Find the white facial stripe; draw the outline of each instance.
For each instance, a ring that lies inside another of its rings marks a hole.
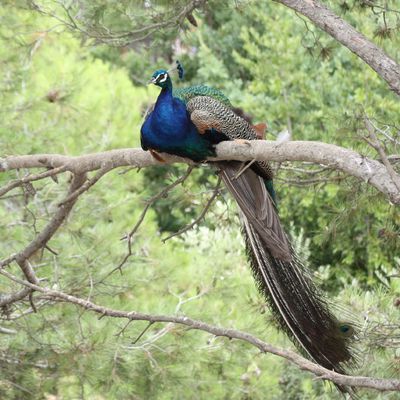
[[[168,77],[168,74],[164,73],[166,74],[161,74],[157,77],[157,81],[158,83],[162,83],[166,81]],[[158,79],[160,76],[164,76],[163,77],[162,79],[158,81]]]

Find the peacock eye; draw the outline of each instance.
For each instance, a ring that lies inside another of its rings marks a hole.
[[[162,74],[160,74],[157,79],[158,84],[159,83],[163,83],[162,82],[166,81],[168,74],[164,73]]]

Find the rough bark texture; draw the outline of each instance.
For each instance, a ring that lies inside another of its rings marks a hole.
[[[352,26],[330,10],[328,7],[315,0],[277,0],[282,4],[296,11],[310,19],[316,25],[326,32],[358,56],[380,75],[389,85],[391,89],[398,95],[400,95],[400,65],[385,53],[384,51],[369,40]]]
[[[378,161],[366,157],[352,150],[330,144],[308,141],[294,141],[278,144],[273,141],[264,141],[258,140],[243,144],[232,142],[222,142],[217,147],[218,157],[212,160],[237,160],[242,161],[255,159],[259,161],[307,161],[328,166],[333,169],[339,170],[349,175],[357,178],[373,186],[388,197],[393,204],[400,204],[400,193],[386,167]],[[108,170],[118,167],[127,166],[146,167],[152,165],[163,165],[153,158],[150,154],[139,149],[121,149],[111,151],[74,157],[52,154],[10,156],[0,160],[0,171],[10,170],[22,168],[60,168],[79,174],[101,169]],[[192,163],[187,160],[175,156],[163,155],[166,163],[181,162]]]
[[[34,292],[39,292],[46,302],[62,301],[77,305],[86,310],[97,313],[101,316],[127,319],[128,323],[135,320],[185,325],[190,328],[204,331],[217,336],[223,336],[248,342],[263,352],[270,353],[285,358],[302,369],[310,372],[320,379],[328,380],[338,385],[371,388],[381,391],[400,391],[400,381],[395,379],[382,379],[371,377],[342,375],[324,368],[288,350],[281,349],[264,342],[248,333],[214,326],[182,316],[152,315],[138,312],[114,310],[63,292],[44,287],[30,262],[31,256],[39,250],[48,247],[48,243],[65,220],[79,197],[112,169],[124,166],[144,167],[179,162],[193,164],[191,161],[168,155],[161,155],[167,162],[161,163],[153,158],[149,153],[139,149],[122,149],[74,157],[54,154],[10,156],[0,160],[0,173],[12,170],[38,168],[47,170],[25,176],[10,182],[0,189],[0,196],[26,183],[55,176],[70,170],[73,176],[69,189],[48,223],[24,249],[0,261],[0,274],[21,286],[18,290],[0,295],[0,307],[6,307],[29,296],[33,312],[36,308],[32,300]],[[246,143],[224,142],[217,145],[217,156],[212,161],[220,160],[299,161],[307,161],[317,163],[346,173],[370,184],[389,198],[392,202],[400,204],[400,191],[396,185],[398,174],[391,166],[365,157],[354,151],[334,145],[317,142],[290,142],[280,143],[259,140]],[[149,200],[138,222],[127,237],[129,252],[120,265],[111,272],[121,268],[123,264],[131,254],[131,239],[153,200]],[[191,164],[186,173],[161,191],[154,199],[159,198],[188,177],[193,167]],[[14,261],[19,265],[26,279],[17,278],[6,270]],[[86,176],[89,171],[97,171],[91,179]],[[218,191],[219,184],[217,184],[214,194]]]
[[[152,323],[156,322],[178,324],[186,326],[191,329],[204,331],[216,336],[226,337],[230,339],[236,339],[247,342],[257,348],[263,353],[270,353],[286,359],[290,362],[296,365],[301,369],[312,373],[320,379],[328,380],[337,384],[346,386],[370,388],[380,391],[400,391],[400,380],[396,379],[385,379],[361,376],[353,376],[343,375],[325,368],[301,356],[290,350],[283,349],[272,345],[263,341],[249,333],[233,329],[229,329],[211,325],[199,320],[195,320],[185,316],[155,315],[132,311],[121,311],[98,305],[88,300],[84,299],[59,291],[36,285],[18,278],[5,271],[0,270],[0,274],[7,277],[12,280],[33,290],[40,292],[48,298],[54,300],[74,304],[84,309],[98,314],[102,317],[106,316],[114,318],[123,318],[132,321],[148,321]]]

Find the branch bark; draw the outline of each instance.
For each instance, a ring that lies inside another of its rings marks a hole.
[[[39,250],[45,247],[48,242],[62,224],[69,214],[77,200],[77,197],[70,198],[71,194],[78,190],[84,183],[86,178],[86,174],[82,173],[80,174],[76,174],[72,180],[67,196],[68,201],[65,201],[58,209],[51,220],[39,234],[23,249],[0,263],[0,269],[14,261],[18,264],[28,281],[34,284],[39,284],[39,281],[29,260],[32,255]],[[3,295],[0,296],[0,306],[4,306],[20,300],[30,294],[32,292],[25,287],[17,292]]]
[[[387,55],[384,51],[369,40],[352,26],[337,15],[325,5],[315,0],[276,0],[280,3],[296,11],[310,19],[313,23],[326,32],[343,45],[359,57],[381,76],[395,93],[400,96],[400,65],[393,59]]]
[[[370,145],[379,153],[380,159],[385,166],[394,183],[400,192],[400,176],[397,174],[389,160],[384,149],[382,145],[378,139],[375,133],[375,129],[370,120],[367,117],[364,122],[368,133],[369,139],[365,138]]]
[[[162,13],[158,13],[149,20],[159,21],[154,23],[149,22],[143,25],[143,21],[137,17],[138,28],[127,31],[114,32],[106,26],[101,24],[89,25],[83,21],[79,20],[72,15],[73,4],[68,6],[62,3],[61,6],[63,8],[65,15],[61,16],[52,10],[44,7],[31,0],[31,8],[43,15],[53,18],[73,31],[77,31],[86,37],[95,39],[97,43],[106,43],[110,45],[124,46],[146,40],[149,36],[157,31],[178,26],[181,27],[187,18],[192,24],[194,19],[192,14],[195,10],[200,9],[204,6],[207,0],[194,0],[188,1],[179,9],[174,7],[174,11],[169,17]]]
[[[393,204],[400,204],[400,192],[385,166],[378,161],[366,157],[352,150],[331,144],[326,144],[321,142],[303,141],[295,141],[280,143],[258,140],[245,144],[230,142],[222,142],[217,147],[217,157],[209,161],[230,160],[246,161],[255,159],[259,161],[306,161],[327,166],[333,169],[339,170],[371,185],[388,197]],[[54,168],[63,167],[67,170],[79,174],[100,169],[106,165],[110,169],[125,166],[145,167],[164,164],[155,160],[150,154],[139,149],[120,149],[106,152],[73,157],[54,154],[49,154],[10,156],[0,160],[0,172],[23,168]],[[176,162],[193,163],[190,161],[176,156],[162,155],[168,164]]]
[[[0,172],[26,168],[54,168],[56,172],[72,171],[74,177],[65,199],[59,205],[52,219],[30,244],[18,253],[0,262],[0,274],[17,283],[22,285],[22,290],[0,297],[0,306],[19,300],[34,291],[42,293],[42,298],[51,301],[61,301],[78,305],[84,309],[109,317],[124,318],[129,321],[140,320],[154,322],[181,324],[193,329],[205,331],[217,336],[223,336],[248,342],[263,352],[271,353],[284,358],[319,377],[333,382],[339,385],[370,388],[382,391],[389,390],[400,391],[400,381],[358,376],[345,376],[328,370],[312,362],[289,350],[281,349],[264,342],[248,333],[214,326],[182,316],[151,315],[133,311],[131,312],[116,310],[101,306],[87,300],[41,286],[29,263],[29,259],[33,253],[44,247],[68,215],[79,197],[102,177],[107,172],[117,167],[128,166],[144,167],[163,164],[154,159],[150,154],[139,149],[121,149],[106,152],[73,157],[54,154],[11,156],[0,160]],[[318,142],[290,142],[280,143],[256,140],[247,144],[224,142],[217,146],[217,157],[210,161],[220,160],[308,161],[324,165],[328,168],[340,170],[372,185],[386,195],[395,203],[400,203],[400,192],[393,181],[393,174],[389,173],[385,165],[375,160],[369,159],[351,150]],[[5,271],[4,267],[14,261],[18,262],[27,280],[20,279]],[[193,164],[191,161],[163,154],[166,163],[181,162]],[[24,180],[29,181],[52,176],[52,174],[46,173],[26,176]],[[188,173],[170,185],[176,185],[187,177],[192,167],[188,167]],[[87,180],[86,173],[99,170],[93,179]],[[11,186],[6,186],[7,190],[12,190]]]
[[[336,373],[310,361],[290,350],[283,349],[272,345],[248,333],[233,329],[229,329],[211,325],[201,321],[184,316],[153,315],[132,311],[125,311],[117,310],[101,306],[87,300],[58,291],[42,287],[20,279],[3,270],[0,273],[10,279],[31,289],[42,293],[51,299],[78,305],[85,309],[99,314],[103,317],[106,316],[116,318],[128,319],[128,321],[143,321],[179,324],[187,326],[192,329],[204,331],[215,335],[244,341],[254,346],[264,353],[270,353],[286,359],[297,366],[301,369],[312,373],[322,379],[331,381],[339,385],[368,388],[380,391],[400,391],[400,380],[394,379],[385,379],[361,376],[349,376]]]
[[[7,294],[1,294],[0,297],[0,307],[4,307],[5,306],[23,299],[31,293],[31,289],[30,288],[26,286],[19,290],[19,291]]]

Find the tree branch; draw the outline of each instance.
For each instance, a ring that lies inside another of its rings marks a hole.
[[[3,334],[7,334],[12,335],[17,334],[17,331],[13,329],[9,329],[4,327],[0,327],[0,333]],[[29,287],[28,290],[30,291]]]
[[[79,20],[71,14],[74,5],[72,2],[69,7],[62,3],[60,4],[66,16],[59,16],[56,11],[45,8],[31,0],[31,7],[36,11],[42,14],[53,18],[73,31],[77,31],[85,36],[96,40],[97,43],[106,43],[111,45],[124,46],[145,40],[152,34],[162,29],[181,27],[186,19],[193,20],[192,12],[203,7],[208,0],[195,0],[187,1],[179,10],[174,7],[173,12],[167,13],[159,13],[155,15],[149,20],[142,21],[143,17],[134,19],[134,22],[138,24],[139,28],[123,31],[114,32],[100,22],[88,25],[87,20],[85,25],[85,20]],[[152,19],[160,22],[151,23]]]
[[[23,299],[24,298],[30,294],[31,290],[29,287],[23,287],[23,288],[16,292],[11,293],[7,294],[1,294],[0,297],[0,307],[4,307],[5,306]]]
[[[204,331],[215,335],[244,341],[254,346],[264,353],[270,353],[286,359],[297,366],[301,369],[312,373],[322,379],[331,381],[339,385],[368,388],[380,391],[400,391],[400,380],[394,379],[384,379],[360,376],[349,376],[336,373],[310,361],[290,350],[280,348],[267,343],[248,333],[233,329],[229,329],[211,325],[201,321],[192,319],[185,316],[154,315],[131,311],[131,312],[112,309],[98,305],[87,300],[58,291],[42,287],[20,279],[1,269],[0,273],[8,278],[33,290],[43,293],[48,298],[64,302],[75,304],[85,309],[99,314],[103,317],[123,318],[129,321],[143,321],[180,324],[187,326],[192,329]]]
[[[400,176],[396,172],[390,162],[383,147],[377,137],[375,133],[375,129],[371,122],[368,118],[365,118],[364,122],[368,133],[369,139],[365,138],[372,147],[376,150],[380,157],[380,159],[385,166],[389,174],[397,188],[400,192]]]
[[[382,391],[387,390],[400,390],[400,381],[367,377],[341,375],[326,369],[306,359],[291,351],[275,347],[245,332],[213,326],[200,321],[181,316],[154,315],[116,310],[98,305],[87,300],[41,286],[28,259],[38,250],[44,247],[69,214],[78,198],[107,172],[114,168],[125,166],[145,167],[152,165],[164,165],[154,159],[150,154],[139,149],[121,149],[106,152],[73,157],[54,154],[13,156],[0,159],[0,172],[26,168],[54,168],[57,172],[72,171],[74,177],[65,199],[60,204],[52,219],[33,241],[17,254],[11,256],[0,262],[0,274],[23,286],[22,290],[0,297],[0,305],[6,305],[19,300],[35,291],[43,294],[39,298],[50,301],[61,301],[74,304],[103,316],[126,319],[130,322],[134,320],[179,324],[195,329],[205,331],[217,336],[223,336],[248,342],[263,352],[267,352],[283,357],[303,369],[312,373],[322,379],[331,381],[339,385],[370,388]],[[385,165],[375,160],[369,159],[351,150],[336,146],[317,142],[290,142],[280,143],[256,140],[247,144],[224,142],[217,146],[217,157],[209,161],[227,160],[306,161],[324,165],[328,168],[340,170],[372,185],[386,195],[395,203],[400,203],[400,193]],[[161,195],[185,180],[193,168],[191,161],[168,155],[163,155],[166,163],[181,162],[190,164],[186,173],[162,191]],[[27,280],[19,279],[3,268],[14,261],[18,262]],[[86,172],[99,170],[93,179],[87,181]],[[47,173],[29,176],[41,179],[53,176]],[[210,202],[219,193],[216,188]],[[131,233],[131,237],[139,225],[137,223]],[[36,309],[31,301],[32,310]]]
[[[68,199],[68,201],[64,201],[51,220],[45,227],[24,249],[9,257],[7,259],[0,263],[0,269],[14,261],[19,265],[25,276],[30,283],[38,284],[39,281],[28,259],[36,252],[44,247],[64,221],[72,209],[78,197]],[[3,295],[0,298],[0,306],[4,306],[21,299],[30,294],[31,290],[26,290],[26,287],[14,293]],[[67,194],[67,199],[77,190],[82,186],[86,178],[86,174],[82,173],[74,176]]]
[[[174,237],[181,235],[186,232],[190,230],[200,222],[205,216],[215,199],[220,193],[221,177],[219,176],[217,183],[210,198],[209,198],[207,202],[203,208],[199,216],[189,224],[183,227],[178,231],[173,233],[162,239],[163,244],[164,243],[168,240]]]
[[[400,96],[400,65],[385,53],[384,51],[369,40],[352,26],[333,12],[326,6],[316,0],[276,0],[280,3],[296,11],[310,19],[313,23],[326,32],[343,45],[359,57],[373,69],[388,83],[390,87],[396,94]]]
[[[31,175],[26,176],[20,179],[10,181],[9,183],[2,188],[0,188],[0,197],[7,193],[11,190],[17,187],[19,187],[27,183],[34,181],[43,179],[47,177],[53,177],[60,173],[65,171],[65,168],[63,166],[53,169],[51,169],[42,173]]]
[[[309,141],[293,141],[281,143],[257,140],[246,144],[231,142],[222,142],[217,147],[217,157],[209,160],[213,161],[222,160],[230,160],[249,161],[255,159],[259,161],[306,161],[327,166],[332,169],[339,170],[371,185],[388,197],[393,204],[400,204],[400,193],[384,165],[378,161],[366,157],[352,150],[331,144]],[[0,160],[0,172],[24,168],[55,168],[63,166],[68,170],[74,173],[84,173],[102,168],[106,164],[111,169],[124,166],[147,167],[153,165],[161,165],[165,164],[157,161],[147,152],[137,149],[121,149],[105,152],[73,157],[54,154],[49,154],[10,156]],[[181,162],[192,164],[191,161],[176,156],[162,155],[167,163]]]
[[[158,193],[150,198],[146,200],[145,206],[138,220],[135,225],[128,234],[126,234],[121,240],[127,240],[128,246],[128,251],[119,265],[107,274],[100,282],[102,282],[109,276],[117,270],[121,272],[124,265],[132,255],[132,239],[142,223],[150,207],[158,200],[167,196],[170,191],[177,186],[185,181],[189,176],[193,170],[193,166],[189,166],[185,174],[184,174],[178,178],[170,184],[165,187]]]
[[[54,234],[61,225],[68,215],[76,201],[76,198],[73,198],[59,207],[57,211],[50,222],[46,226],[36,237],[32,242],[21,251],[16,254],[14,258],[18,263],[23,262],[28,259],[37,251],[44,247],[48,241]],[[83,174],[75,175],[70,186],[67,196],[71,194],[81,186],[85,181],[85,174],[81,173]]]

